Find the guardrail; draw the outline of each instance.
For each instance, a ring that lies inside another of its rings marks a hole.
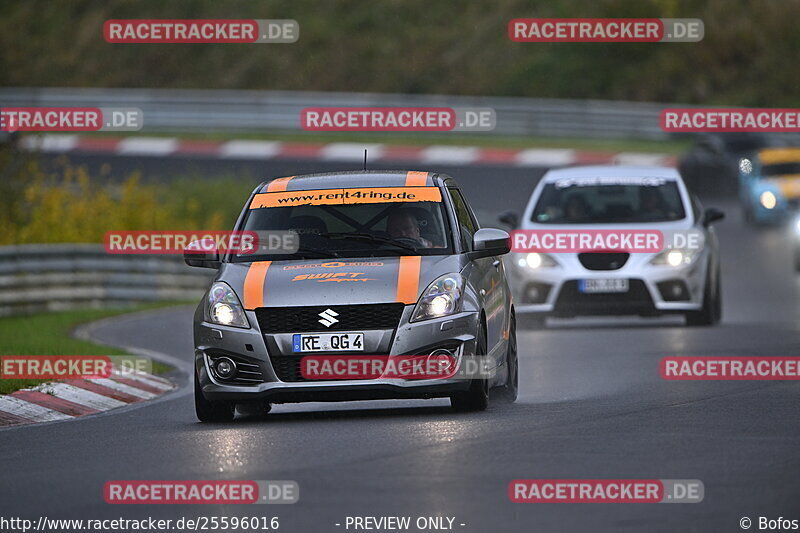
[[[664,139],[670,136],[659,128],[659,113],[667,104],[616,101],[426,95],[284,91],[220,90],[50,88],[0,88],[0,105],[13,107],[36,106],[139,107],[144,113],[144,131],[193,131],[200,132],[300,130],[300,113],[303,108],[317,106],[358,107],[369,106],[407,106],[490,107],[496,110],[496,127],[490,134],[559,137],[630,138]]]
[[[109,255],[100,244],[34,244],[0,247],[0,316],[67,309],[79,306],[104,306],[125,303],[166,300],[200,300],[215,272],[211,270],[192,268],[185,265],[182,256],[142,255]]]

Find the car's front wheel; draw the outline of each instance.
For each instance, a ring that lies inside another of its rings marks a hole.
[[[794,267],[796,272],[800,272],[800,245],[796,244],[795,243],[793,257],[794,255]]]
[[[194,393],[196,416],[202,422],[225,422],[233,420],[235,412],[235,406],[232,402],[216,401],[209,401],[204,397],[200,386],[199,379],[195,371],[194,382]]]
[[[488,407],[489,397],[489,379],[471,379],[469,390],[456,393],[450,396],[451,406],[458,411],[480,411],[484,410]],[[475,355],[478,356],[485,356],[487,352],[487,345],[486,332],[482,326],[477,337]]]
[[[721,308],[721,287],[719,270],[717,270],[715,278],[713,282],[710,273],[707,277],[704,292],[703,303],[702,308],[698,311],[690,312],[686,314],[686,324],[689,326],[708,326],[716,324],[721,320],[722,309]]]
[[[507,401],[512,403],[517,400],[519,383],[519,369],[517,349],[516,324],[516,318],[512,313],[509,329],[508,345],[506,359],[508,371],[506,383],[502,391],[502,397]]]

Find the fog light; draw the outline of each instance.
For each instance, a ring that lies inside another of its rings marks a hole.
[[[218,359],[215,363],[214,367],[216,372],[220,378],[227,379],[232,377],[236,372],[236,366],[235,362],[231,358],[223,357]]]
[[[691,298],[688,287],[682,280],[669,280],[657,283],[657,287],[662,297],[665,302],[670,302],[687,301]]]
[[[457,363],[457,359],[454,353],[449,350],[443,348],[439,348],[431,352],[427,359],[428,359],[429,369],[437,368],[438,372],[433,372],[437,375],[449,375],[454,371]]]
[[[522,292],[523,296],[523,303],[540,304],[545,303],[549,295],[551,289],[551,285],[537,282],[532,282],[525,285]]]

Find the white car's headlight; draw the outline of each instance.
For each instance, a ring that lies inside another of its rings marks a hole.
[[[652,265],[663,266],[669,266],[676,267],[688,265],[695,261],[701,250],[684,250],[674,249],[661,252],[654,257],[650,262]]]
[[[411,321],[418,321],[441,317],[457,313],[460,309],[464,283],[464,277],[458,273],[450,273],[442,276],[433,281],[421,295],[412,315]]]
[[[250,327],[243,308],[239,300],[231,288],[225,282],[216,282],[212,286],[208,294],[206,309],[206,318],[209,322],[221,325],[246,328]]]
[[[547,268],[558,266],[558,263],[548,255],[543,253],[532,252],[525,254],[518,259],[518,264],[520,267],[532,269]]]

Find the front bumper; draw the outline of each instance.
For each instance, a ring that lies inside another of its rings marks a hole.
[[[388,379],[317,381],[281,381],[273,362],[317,353],[292,354],[291,349],[291,333],[262,334],[258,327],[254,311],[247,311],[248,321],[254,326],[249,329],[220,326],[203,321],[202,305],[195,315],[195,367],[203,394],[208,400],[242,401],[267,401],[273,403],[317,401],[336,401],[443,397],[469,388],[469,381],[460,378],[407,380],[399,379]],[[423,355],[440,346],[460,346],[462,354],[474,354],[479,315],[475,312],[463,312],[456,315],[410,324],[409,319],[414,306],[406,306],[397,330],[364,330],[364,355],[383,353],[390,355]],[[243,363],[254,372],[247,383],[232,383],[221,380],[209,371],[210,359],[225,356]],[[325,331],[305,331],[301,333],[325,333]]]
[[[519,264],[525,254],[509,254],[511,288],[516,302],[515,308],[517,312],[569,317],[588,315],[655,315],[696,311],[702,307],[709,252],[705,251],[690,264],[678,267],[649,265],[655,254],[632,254],[622,268],[615,270],[589,270],[580,263],[576,254],[552,254],[559,266],[546,268],[530,269]],[[578,281],[591,279],[628,279],[630,291],[623,293],[582,294],[578,289]]]

